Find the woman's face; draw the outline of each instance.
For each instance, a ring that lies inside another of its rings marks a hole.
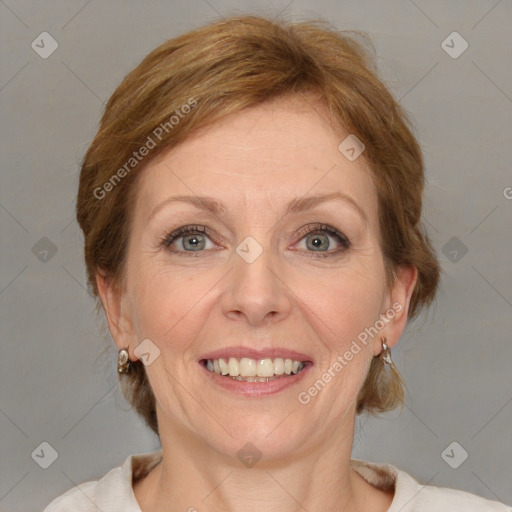
[[[336,133],[327,123],[323,107],[289,99],[265,104],[236,114],[194,136],[146,167],[139,183],[127,259],[125,292],[109,303],[109,325],[119,348],[129,345],[131,359],[143,359],[156,399],[161,436],[200,438],[217,452],[233,456],[249,441],[269,459],[295,455],[351,435],[357,395],[363,383],[372,357],[381,351],[381,334],[394,346],[404,327],[412,283],[410,278],[399,281],[392,291],[386,288],[383,258],[380,250],[377,194],[362,156],[350,162],[337,147],[349,133]],[[247,382],[214,372],[222,357],[232,374],[281,375],[266,382]],[[297,375],[286,375],[287,359],[308,363]],[[361,335],[384,316],[388,319],[375,337]],[[179,232],[171,241],[170,234],[189,225],[191,232]],[[191,200],[172,200],[185,195]]]

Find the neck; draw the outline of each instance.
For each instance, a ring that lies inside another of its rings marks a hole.
[[[168,422],[161,422],[160,434],[162,445],[163,460],[149,474],[134,485],[134,493],[143,512],[156,512],[172,510],[201,511],[211,510],[227,512],[243,509],[248,512],[265,511],[294,512],[298,510],[323,510],[327,512],[353,512],[357,510],[386,511],[392,500],[392,495],[384,493],[369,484],[350,467],[355,416],[345,419],[323,445],[302,447],[295,453],[283,458],[273,459],[264,457],[252,467],[246,467],[237,459],[218,452],[203,440]]]

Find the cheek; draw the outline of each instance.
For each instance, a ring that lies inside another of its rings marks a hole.
[[[317,302],[317,311],[329,326],[329,330],[323,329],[325,343],[328,354],[319,369],[323,380],[332,381],[331,390],[338,390],[329,398],[344,408],[347,399],[355,397],[363,382],[373,355],[373,338],[375,331],[370,330],[380,318],[384,285],[383,276],[378,272],[371,272],[363,268],[339,273],[337,279],[331,279],[329,294]]]
[[[178,272],[174,269],[167,268],[163,269],[158,266],[142,265],[133,282],[132,296],[134,300],[134,313],[137,336],[142,339],[149,338],[158,345],[167,344],[172,351],[172,346],[179,346],[180,350],[193,340],[196,332],[201,328],[202,322],[197,320],[202,301],[207,301],[208,294],[215,294],[215,285],[220,278],[204,272],[198,272],[193,276]]]
[[[366,328],[372,326],[379,317],[384,288],[383,275],[375,268],[366,268],[359,266],[354,268],[345,268],[330,275],[328,280],[323,283],[323,287],[317,288],[313,300],[315,310],[331,329],[329,335],[331,348],[339,348],[340,350]]]

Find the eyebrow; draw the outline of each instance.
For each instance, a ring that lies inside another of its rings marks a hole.
[[[351,205],[366,222],[369,222],[364,211],[351,196],[341,192],[335,192],[328,194],[320,194],[303,197],[295,198],[287,205],[284,216],[295,213],[312,209],[316,206],[323,202],[334,200],[341,200]],[[160,210],[168,204],[176,202],[186,202],[198,208],[218,216],[225,215],[227,210],[226,206],[221,202],[212,197],[191,195],[172,196],[156,206],[149,216],[149,220],[155,216]]]

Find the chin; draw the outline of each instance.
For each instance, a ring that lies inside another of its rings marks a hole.
[[[293,413],[285,420],[291,410],[287,410],[284,414],[272,414],[268,413],[264,416],[255,414],[233,417],[230,421],[227,429],[231,436],[220,427],[216,430],[213,438],[211,430],[208,440],[209,444],[217,451],[225,456],[235,458],[248,467],[257,459],[259,468],[267,462],[275,462],[281,460],[285,460],[294,455],[302,448],[306,449],[308,442],[314,435],[315,428],[304,428],[307,426],[298,424]]]

